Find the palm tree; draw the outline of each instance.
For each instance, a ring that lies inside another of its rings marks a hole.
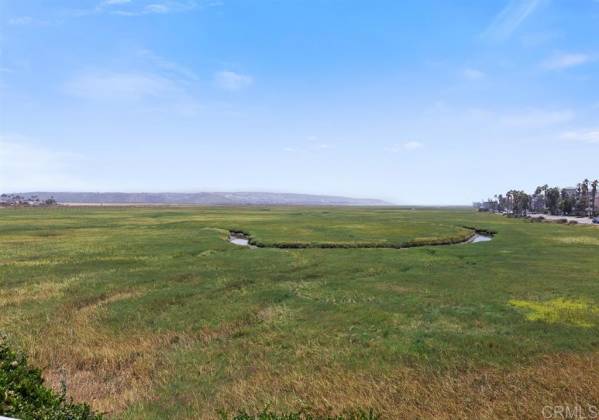
[[[507,208],[508,212],[511,212],[513,209],[513,190],[511,190],[506,193],[507,204]]]
[[[566,190],[567,189],[562,189],[561,192],[561,198],[560,203],[559,205],[563,215],[568,215],[571,213],[572,209],[572,202]]]
[[[531,204],[531,208],[536,212],[540,210],[539,207],[539,198],[541,197],[541,193],[543,192],[542,186],[537,186],[532,196],[532,198],[534,205]],[[543,211],[544,209],[544,202],[544,198],[546,197],[543,197]]]
[[[583,210],[584,216],[588,215],[589,209],[589,180],[585,178],[581,185],[581,202],[582,200],[581,206]]]
[[[549,188],[548,184],[546,184],[542,186],[541,189],[543,191],[544,197],[544,208],[546,211],[547,207],[547,192]]]
[[[577,183],[576,187],[575,204],[576,213],[578,216],[582,216],[584,212],[584,209],[582,197],[582,183]]]
[[[504,211],[506,206],[505,199],[502,194],[499,194],[498,197],[499,207],[499,211],[503,212]]]
[[[592,189],[591,193],[592,197],[592,215],[594,216],[596,213],[596,204],[597,188],[599,184],[599,180],[595,179],[591,184]]]

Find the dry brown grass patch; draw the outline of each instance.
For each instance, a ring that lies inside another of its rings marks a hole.
[[[78,280],[77,276],[61,281],[50,281],[35,283],[30,283],[18,288],[0,289],[0,309],[7,306],[15,306],[31,300],[45,300],[56,297],[61,296],[64,290],[75,281]]]
[[[37,334],[29,337],[26,345],[31,351],[31,358],[35,365],[44,367],[44,376],[52,387],[59,390],[63,381],[67,386],[68,395],[78,401],[88,402],[95,410],[102,412],[117,412],[134,402],[150,396],[151,384],[158,380],[161,370],[165,368],[164,350],[187,339],[184,335],[172,333],[132,332],[125,329],[119,333],[104,327],[99,322],[105,308],[110,303],[136,296],[135,291],[108,296],[80,307],[72,305],[64,308],[61,315]]]
[[[284,372],[274,372],[266,365],[251,369],[251,374],[247,374],[220,390],[212,401],[203,403],[195,408],[209,418],[217,409],[224,407],[233,411],[242,407],[252,411],[258,411],[268,403],[273,410],[290,410],[309,409],[318,414],[338,414],[348,409],[373,409],[385,418],[541,418],[543,406],[561,404],[597,404],[599,400],[599,353],[584,355],[566,354],[543,357],[531,364],[507,370],[495,368],[444,373],[426,373],[419,369],[403,367],[380,375],[347,372],[341,368],[323,367],[307,372],[288,371]]]

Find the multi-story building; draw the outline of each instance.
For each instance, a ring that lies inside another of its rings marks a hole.
[[[577,194],[577,188],[573,187],[569,187],[565,188],[561,191],[565,191],[566,195],[571,198],[576,198]]]

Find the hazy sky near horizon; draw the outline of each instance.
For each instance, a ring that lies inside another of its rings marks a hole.
[[[478,200],[512,188],[533,189],[537,184],[572,185],[584,178],[599,177],[599,0],[371,0],[28,0],[0,0],[0,191],[260,191],[314,193],[380,198],[403,204],[460,204]]]

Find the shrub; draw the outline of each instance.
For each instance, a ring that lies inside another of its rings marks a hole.
[[[472,226],[463,225],[462,228],[470,230],[475,232],[476,233],[486,235],[493,236],[497,234],[496,230],[487,229],[483,229]]]
[[[87,404],[76,404],[66,400],[66,391],[63,385],[63,391],[59,394],[44,386],[40,370],[28,366],[25,355],[10,349],[5,336],[0,333],[0,415],[18,418],[23,420],[36,419],[68,420],[85,419],[95,420],[103,417],[93,413]]]

